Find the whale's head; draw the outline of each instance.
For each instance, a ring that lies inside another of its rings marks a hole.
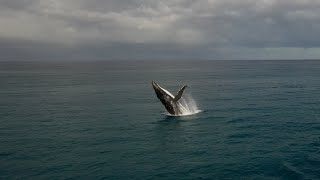
[[[174,101],[174,97],[170,92],[163,88],[154,81],[152,81],[152,85],[155,92],[158,98],[162,103],[170,114],[174,114],[173,115],[181,113],[178,106],[177,105],[175,99]]]
[[[181,98],[184,91],[187,87],[187,85],[185,85],[179,90],[175,96],[170,93],[170,92],[159,85],[154,81],[152,81],[152,86],[158,98],[165,107],[168,112],[173,115],[181,115],[186,109],[179,101]]]
[[[158,98],[161,99],[165,97],[163,96],[171,96],[166,92],[165,92],[163,88],[158,85],[155,81],[152,81],[152,86]]]

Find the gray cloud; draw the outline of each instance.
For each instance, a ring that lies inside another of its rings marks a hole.
[[[318,35],[320,31],[320,0],[243,0],[239,1],[225,0],[175,0],[159,1],[137,0],[94,0],[90,1],[80,0],[1,0],[0,5],[0,46],[5,47],[1,49],[2,59],[19,59],[28,57],[32,59],[46,57],[50,59],[86,58],[91,59],[222,59],[235,59],[294,58],[317,58],[319,54],[320,39]]]

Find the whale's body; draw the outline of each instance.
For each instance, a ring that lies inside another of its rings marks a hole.
[[[184,108],[179,101],[187,85],[184,86],[178,91],[176,96],[173,95],[167,90],[158,85],[156,82],[152,81],[152,85],[155,92],[158,98],[165,107],[168,112],[172,115],[179,115],[183,114],[183,108]]]

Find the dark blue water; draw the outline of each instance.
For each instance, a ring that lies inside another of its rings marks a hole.
[[[320,179],[320,61],[158,61],[121,62],[0,62],[0,179],[222,179]],[[202,112],[192,116],[180,117],[168,117],[163,114],[164,108],[156,97],[151,86],[151,80],[155,80],[161,85],[174,93],[183,85],[188,83],[187,93],[192,95]]]

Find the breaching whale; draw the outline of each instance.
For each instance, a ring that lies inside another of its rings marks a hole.
[[[182,108],[184,108],[179,101],[180,97],[181,98],[184,91],[187,86],[188,85],[184,85],[177,93],[176,96],[174,96],[168,91],[160,86],[154,81],[152,81],[152,85],[155,92],[158,98],[165,107],[168,112],[172,115],[181,115],[182,113]]]

